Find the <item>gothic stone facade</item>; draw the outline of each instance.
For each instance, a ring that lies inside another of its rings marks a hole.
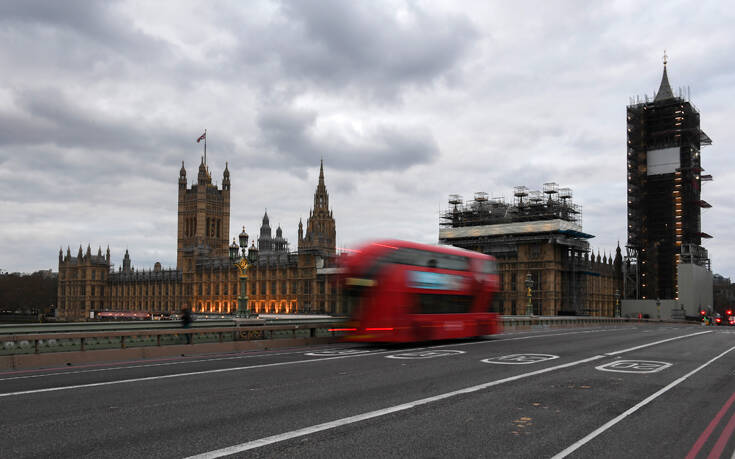
[[[195,312],[230,314],[236,312],[240,286],[237,270],[229,260],[228,247],[230,204],[230,176],[228,168],[224,170],[221,189],[214,185],[203,159],[198,170],[197,182],[189,188],[183,163],[179,175],[178,200],[177,269],[162,269],[158,262],[152,270],[137,270],[131,266],[131,260],[127,249],[121,267],[116,271],[111,269],[109,248],[103,257],[100,248],[94,256],[89,246],[84,254],[81,247],[75,258],[67,247],[66,255],[59,251],[58,316],[66,320],[88,319],[92,312],[109,311],[167,315],[188,307]],[[306,233],[310,241],[317,240],[318,248],[306,243],[301,251],[301,223],[299,250],[296,254],[288,254],[286,241],[279,234],[285,245],[271,241],[262,260],[255,262],[249,271],[248,293],[252,311],[293,313],[317,310],[334,313],[338,304],[333,288],[336,275],[330,265],[334,252],[334,221],[323,220],[323,207],[328,205],[321,166],[319,183],[324,192],[317,191],[320,207],[315,206],[321,219],[318,224],[309,219],[309,227],[324,228],[325,232]],[[275,262],[285,256],[287,263]]]
[[[320,166],[319,180],[314,197],[314,204],[307,222],[306,233],[300,220],[298,230],[298,248],[296,252],[289,252],[288,243],[283,237],[280,225],[276,230],[276,238],[272,237],[267,211],[263,218],[258,240],[258,247],[252,246],[250,250],[251,265],[248,271],[248,294],[250,310],[259,313],[289,313],[294,312],[343,314],[340,305],[336,269],[336,227],[332,212],[329,208],[329,198],[324,181],[323,162]]]

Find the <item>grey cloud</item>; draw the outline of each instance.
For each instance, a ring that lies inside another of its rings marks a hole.
[[[164,42],[146,35],[126,22],[124,18],[114,10],[117,2],[92,2],[81,0],[70,0],[61,2],[37,0],[13,0],[0,3],[0,22],[6,29],[14,29],[27,35],[36,35],[43,40],[44,45],[59,52],[64,57],[73,57],[80,51],[92,51],[99,46],[116,55],[124,55],[130,58],[140,59],[156,55],[166,48]],[[73,43],[65,41],[70,39]],[[69,44],[78,45],[73,47]]]
[[[155,125],[124,117],[116,117],[107,112],[101,112],[72,99],[56,88],[15,91],[15,101],[18,111],[0,111],[0,159],[10,147],[27,146],[54,146],[62,148],[86,150],[85,159],[90,160],[101,152],[114,152],[139,164],[175,163],[182,159],[182,152],[194,150],[195,131],[161,125]],[[218,150],[224,154],[232,154],[235,145],[227,139],[218,139]],[[103,168],[105,163],[95,164]]]
[[[336,90],[351,90],[351,95],[361,98],[393,99],[404,86],[430,83],[450,71],[468,51],[480,35],[467,17],[448,14],[432,14],[413,3],[404,3],[406,20],[401,22],[396,16],[398,9],[372,2],[354,3],[330,0],[326,1],[285,1],[280,4],[279,15],[256,34],[233,27],[233,32],[242,38],[240,59],[247,67],[253,64],[275,66],[271,71],[279,73],[288,85],[298,88],[302,83],[313,89],[332,93]],[[279,79],[277,88],[271,80],[263,80],[266,90],[281,90],[284,81]]]
[[[266,148],[272,148],[277,155],[269,160],[260,160],[262,165],[269,166],[277,165],[294,169],[315,164],[321,156],[328,157],[330,166],[337,169],[367,171],[405,169],[414,165],[430,163],[439,155],[439,149],[431,133],[424,129],[407,126],[378,125],[364,133],[338,131],[334,129],[324,134],[317,134],[314,129],[319,115],[314,111],[283,108],[262,111],[257,119]]]

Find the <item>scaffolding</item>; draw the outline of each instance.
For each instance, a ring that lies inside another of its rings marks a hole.
[[[701,247],[702,238],[711,237],[701,231],[701,209],[709,206],[701,197],[701,182],[711,181],[711,175],[702,175],[700,152],[701,146],[711,144],[711,140],[700,128],[700,114],[688,98],[688,92],[680,88],[677,98],[669,88],[665,97],[636,97],[627,108],[627,167],[628,255],[626,259],[625,294],[627,298],[649,298],[673,299],[678,297],[677,264],[691,262],[704,266],[710,266],[707,257],[690,255],[705,253],[689,247]],[[668,88],[668,80],[664,74],[666,87],[662,79],[662,92]]]
[[[449,208],[440,214],[440,242],[492,255],[507,265],[519,261],[519,247],[524,246],[530,251],[536,250],[539,254],[542,246],[551,245],[560,263],[553,267],[530,261],[538,259],[526,251],[524,261],[514,269],[538,275],[543,272],[556,271],[552,277],[558,282],[553,294],[558,308],[552,313],[589,314],[587,284],[590,279],[600,276],[600,270],[605,270],[604,265],[589,256],[589,239],[594,236],[582,232],[582,207],[574,202],[571,188],[559,186],[556,182],[547,182],[539,189],[531,189],[522,185],[514,187],[512,201],[508,202],[502,197],[490,198],[487,192],[475,192],[472,200],[465,201],[459,194],[449,195]],[[509,291],[510,298],[515,292]]]
[[[454,194],[449,195],[449,209],[441,213],[440,227],[455,227],[472,226],[559,219],[582,226],[582,207],[574,203],[572,197],[572,190],[568,188],[559,188],[557,184],[553,182],[544,183],[542,190],[530,190],[525,186],[518,186],[514,187],[512,203],[507,203],[503,197],[494,197],[490,199],[487,192],[475,192],[473,200],[464,202],[462,195]]]

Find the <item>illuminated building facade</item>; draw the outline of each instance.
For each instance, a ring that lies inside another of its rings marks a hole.
[[[298,227],[298,248],[296,252],[289,252],[288,243],[283,237],[280,225],[276,230],[276,237],[272,238],[268,214],[264,215],[260,230],[257,249],[253,245],[250,249],[251,264],[248,272],[248,287],[249,309],[257,313],[325,313],[342,314],[337,285],[336,252],[336,227],[332,212],[329,208],[329,196],[325,186],[323,166],[323,162],[320,166],[319,180],[314,196],[314,205],[310,212],[305,231],[301,220]]]
[[[132,267],[130,255],[126,249],[122,264],[116,271],[111,269],[109,247],[103,256],[100,248],[94,256],[89,245],[85,254],[80,246],[77,256],[72,256],[68,247],[65,255],[59,251],[58,316],[69,321],[91,318],[96,313],[105,311],[168,315],[189,307],[193,312],[229,314],[236,313],[239,294],[238,271],[229,258],[228,245],[230,220],[230,175],[227,165],[223,173],[221,189],[212,183],[210,173],[203,159],[198,168],[197,182],[188,188],[184,164],[179,172],[178,189],[177,261],[176,269],[164,269],[157,262],[152,270],[137,270]],[[335,263],[336,243],[335,221],[329,208],[322,163],[318,183],[305,235],[300,221],[298,252],[291,253],[279,226],[273,239],[266,212],[257,246],[251,246],[252,263],[248,271],[248,293],[250,310],[254,312],[286,313],[309,312],[339,313]]]

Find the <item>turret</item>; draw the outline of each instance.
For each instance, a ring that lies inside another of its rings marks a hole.
[[[226,166],[224,171],[223,174],[222,186],[223,190],[230,190],[230,174],[228,168],[228,164],[226,161]]]
[[[129,254],[127,249],[126,249],[123,260],[123,271],[127,272],[131,271],[131,262]]]
[[[79,259],[77,260],[81,260],[83,258],[83,254],[82,247],[80,244],[77,257]]]
[[[298,226],[298,242],[300,243],[303,239],[303,224],[301,218],[300,219]]]
[[[182,165],[180,170],[179,179],[179,188],[183,190],[185,190],[187,186],[186,172],[184,164],[184,161],[182,161]]]
[[[201,162],[199,167],[197,181],[199,186],[204,186],[211,183],[203,157],[202,156]]]
[[[109,244],[107,247],[105,259],[108,264],[109,264],[110,260],[110,251]]]
[[[59,264],[62,264],[63,262],[63,250],[64,249],[60,248],[59,253]]]

